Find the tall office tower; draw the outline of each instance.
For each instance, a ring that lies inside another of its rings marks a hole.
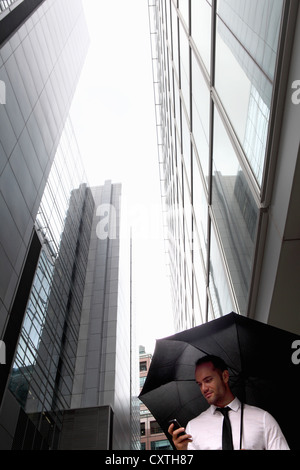
[[[23,0],[1,2],[0,31],[1,44],[0,55],[1,104],[0,111],[1,192],[0,211],[3,228],[0,236],[1,338],[6,348],[5,363],[0,364],[0,443],[1,449],[134,448],[139,432],[134,430],[134,408],[132,374],[133,355],[132,348],[130,293],[130,240],[121,243],[119,222],[120,212],[120,185],[107,184],[102,188],[92,189],[88,187],[74,133],[68,114],[72,99],[88,47],[88,36],[80,0]],[[140,418],[136,410],[136,424]]]
[[[176,330],[185,329],[233,311],[290,330],[299,331],[298,313],[300,302],[298,285],[300,262],[298,211],[299,195],[299,135],[298,124],[300,116],[299,95],[300,62],[299,57],[299,9],[297,0],[148,0],[154,80],[154,90],[163,203],[165,212],[174,306]]]
[[[76,359],[71,397],[70,410],[64,412],[64,417],[60,445],[60,449],[101,449],[128,450],[139,445],[139,412],[137,404],[137,379],[134,387],[130,379],[134,376],[134,363],[137,369],[137,357],[134,353],[133,322],[131,306],[131,245],[130,234],[126,232],[126,224],[120,224],[121,206],[121,185],[107,181],[104,186],[90,189],[95,205],[93,213],[84,287]]]
[[[133,320],[131,306],[131,240],[120,228],[121,184],[113,185],[108,180],[103,187],[90,188],[83,182],[85,177],[71,123],[67,120],[38,211],[33,234],[37,260],[29,253],[26,261],[36,267],[28,294],[24,295],[23,320],[0,414],[1,449],[59,449],[63,450],[94,449],[136,449],[139,445],[139,414],[136,402],[137,391],[132,380],[138,356],[134,354]]]
[[[33,1],[24,0],[13,2],[1,2],[1,8],[5,8],[0,15],[0,37],[1,41],[0,56],[0,80],[5,86],[5,103],[0,105],[0,152],[1,156],[0,173],[0,213],[3,224],[0,236],[0,249],[1,263],[0,272],[1,304],[0,329],[6,345],[7,362],[11,362],[15,347],[19,324],[22,319],[18,302],[24,298],[21,290],[29,287],[34,263],[26,263],[29,251],[33,256],[37,255],[37,247],[33,233],[33,227],[49,173],[65,124],[74,92],[86,54],[89,40],[80,0],[68,0],[61,2],[57,0]],[[28,269],[28,285],[24,286],[21,279],[23,270]]]
[[[32,282],[39,258],[41,247],[40,239],[34,227],[48,177],[66,122],[72,99],[87,51],[89,39],[82,8],[80,0],[67,0],[63,2],[56,0],[23,0],[17,1],[1,2],[0,23],[0,78],[5,94],[0,105],[0,153],[1,157],[0,170],[0,212],[2,223],[0,238],[0,281],[1,303],[0,326],[1,338],[6,347],[6,365],[1,365],[0,372],[1,376],[0,397],[2,417],[5,417],[5,407],[3,401],[9,380],[9,376]],[[11,439],[13,422],[10,415],[11,426],[8,437],[5,430],[1,440],[3,446]],[[63,174],[58,175],[58,186],[63,185]],[[72,141],[67,142],[63,139],[62,143],[72,145]],[[50,247],[47,259],[52,256]]]
[[[56,152],[56,153],[32,230],[32,237],[24,268],[20,277],[20,286],[16,295],[18,322],[14,319],[16,343],[12,358],[3,370],[9,374],[6,388],[3,392],[3,396],[0,417],[2,435],[1,446],[6,449],[57,448],[62,428],[64,410],[70,407],[79,334],[83,295],[92,225],[92,220],[95,204],[90,190],[84,182],[85,176],[71,123],[68,118]],[[6,415],[11,418],[6,422]]]

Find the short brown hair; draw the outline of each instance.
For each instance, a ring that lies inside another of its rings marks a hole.
[[[223,372],[224,370],[228,370],[228,368],[224,360],[221,358],[217,356],[213,355],[205,355],[197,360],[195,364],[195,368],[196,367],[202,364],[210,362],[214,365],[215,368],[220,370]]]

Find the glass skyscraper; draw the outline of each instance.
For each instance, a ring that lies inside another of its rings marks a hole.
[[[89,188],[83,183],[85,176],[71,123],[67,120],[46,185],[38,211],[34,229],[34,234],[40,245],[40,251],[30,290],[12,367],[8,387],[43,438],[43,444],[56,449],[62,427],[64,410],[70,408],[79,333],[82,302],[91,232],[92,219],[95,205]],[[25,445],[14,437],[13,448],[21,448]],[[29,441],[31,446],[40,445]]]
[[[128,449],[137,447],[139,414],[133,396],[138,394],[133,382],[135,357],[133,351],[132,321],[130,303],[130,239],[120,235],[121,185],[108,182],[97,188],[89,188],[69,114],[69,110],[88,48],[89,40],[81,0],[17,0],[0,3],[0,79],[5,91],[0,107],[0,212],[2,223],[0,242],[1,339],[6,347],[6,363],[0,365],[0,449]]]
[[[162,184],[161,188],[169,252],[175,323],[177,331],[188,328],[233,311],[295,331],[299,329],[298,313],[300,298],[294,279],[299,279],[299,235],[295,218],[299,220],[295,207],[299,137],[295,122],[299,122],[299,108],[291,102],[291,86],[299,70],[299,14],[297,1],[273,0],[148,0],[153,70],[159,165]],[[288,121],[294,122],[287,132]],[[291,256],[296,260],[292,263],[288,262]]]
[[[20,2],[6,2],[9,7],[16,6],[4,16],[0,15],[1,32],[0,67],[0,79],[5,85],[7,102],[0,107],[1,198],[0,202],[1,216],[4,222],[1,234],[1,267],[0,271],[1,299],[1,329],[8,326],[11,304],[15,296],[21,271],[32,235],[32,230],[51,167],[65,124],[74,92],[85,57],[89,40],[82,9],[81,2],[76,0],[61,2],[56,1],[30,2],[24,0]]]
[[[66,174],[66,161],[72,155],[76,159],[71,126],[67,119],[73,96],[86,55],[89,41],[81,1],[29,1],[24,1],[1,2],[0,25],[0,78],[5,87],[5,99],[0,108],[0,185],[1,191],[0,210],[3,227],[0,240],[1,336],[6,346],[6,363],[1,369],[1,444],[3,449],[51,447],[57,445],[59,425],[57,416],[51,414],[52,410],[62,409],[61,396],[55,396],[53,392],[54,383],[60,378],[55,369],[61,367],[57,345],[48,351],[48,364],[38,371],[36,366],[42,346],[50,342],[45,333],[48,327],[48,335],[63,340],[63,322],[54,332],[49,323],[49,299],[52,295],[57,270],[55,266],[60,248],[60,231],[64,226],[64,209],[69,203],[69,192],[76,179],[76,185],[84,181],[78,167],[75,179]],[[19,412],[12,397],[16,397],[21,407]],[[49,389],[41,377],[48,378]],[[72,163],[68,172],[75,173]],[[31,420],[27,419],[30,413],[36,417]],[[39,423],[32,424],[39,414]],[[9,422],[4,418],[11,415]],[[49,181],[50,169],[52,176]]]

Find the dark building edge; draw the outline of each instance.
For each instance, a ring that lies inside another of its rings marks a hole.
[[[12,307],[7,326],[5,330],[3,341],[6,346],[6,364],[0,367],[0,404],[1,406],[3,397],[6,387],[19,336],[27,303],[31,289],[31,287],[41,250],[41,243],[35,231],[34,230],[24,266],[20,280],[20,281]]]
[[[24,0],[23,2],[10,12],[10,14],[6,16],[1,20],[0,25],[1,25],[0,32],[0,46],[1,48],[4,44],[16,30],[16,29],[20,27],[29,16],[33,13],[35,9],[39,7],[45,0]]]

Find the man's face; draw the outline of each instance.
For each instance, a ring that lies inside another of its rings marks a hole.
[[[196,367],[195,376],[196,381],[200,388],[201,392],[209,404],[212,404],[216,406],[222,406],[223,401],[227,391],[228,371],[222,372],[214,368],[213,364],[210,362],[199,365]]]

